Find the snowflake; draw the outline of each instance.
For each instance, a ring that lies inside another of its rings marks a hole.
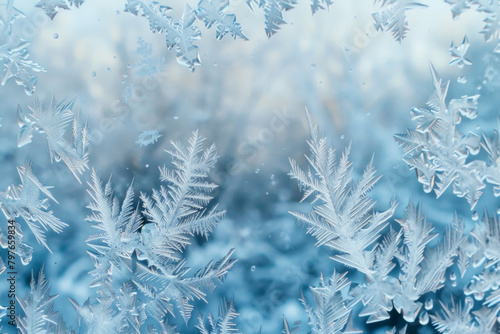
[[[141,146],[141,147],[156,143],[160,137],[162,137],[163,136],[159,134],[157,130],[148,130],[143,132],[139,135],[138,139],[135,143]]]
[[[465,55],[470,45],[466,36],[465,36],[461,45],[455,47],[452,41],[449,51],[449,52],[452,57],[452,59],[449,63],[450,67],[452,65],[456,65],[457,67],[462,68],[466,65],[472,65],[472,63],[469,59],[465,58]]]

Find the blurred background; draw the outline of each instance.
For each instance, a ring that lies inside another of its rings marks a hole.
[[[329,9],[312,15],[309,3],[302,1],[285,14],[286,25],[270,38],[265,35],[263,10],[251,11],[243,0],[231,1],[228,11],[235,14],[249,41],[227,37],[216,41],[214,29],[208,30],[198,22],[203,38],[197,42],[202,65],[193,72],[177,63],[175,51],[166,49],[164,35],[151,33],[147,19],[123,11],[125,0],[87,0],[81,7],[59,12],[52,21],[35,5],[37,1],[27,0],[13,3],[26,16],[15,23],[19,33],[29,37],[31,57],[47,70],[40,73],[35,94],[29,97],[12,79],[0,88],[0,190],[20,183],[16,169],[29,156],[35,174],[43,184],[54,186],[52,193],[60,204],[50,203],[54,214],[69,225],[62,234],[46,233],[53,255],[37,243],[27,229],[25,241],[34,246],[34,258],[28,266],[19,266],[18,289],[23,296],[28,287],[32,269],[36,274],[43,264],[54,294],[60,294],[55,305],[69,325],[78,326],[78,321],[68,296],[81,303],[96,294],[89,286],[89,271],[94,267],[87,253],[86,237],[95,232],[84,218],[90,213],[86,182],[91,178],[87,170],[81,185],[62,163],[51,164],[44,134],[35,134],[31,144],[18,148],[17,105],[27,109],[37,98],[47,104],[54,94],[57,100],[77,98],[76,105],[91,128],[90,164],[105,181],[110,175],[120,200],[133,179],[137,196],[159,186],[157,166],[170,165],[169,157],[165,152],[171,140],[186,142],[195,129],[217,146],[220,157],[210,179],[220,185],[215,199],[228,214],[208,241],[195,238],[186,252],[187,263],[195,271],[214,258],[220,258],[231,248],[236,247],[235,255],[239,260],[223,285],[218,287],[205,303],[197,305],[202,313],[217,313],[218,300],[223,296],[234,298],[240,330],[245,333],[280,333],[283,313],[291,321],[307,322],[307,317],[299,301],[300,291],[317,284],[320,274],[331,275],[335,266],[327,250],[318,248],[303,226],[298,226],[288,211],[308,211],[308,204],[299,203],[301,197],[297,184],[289,179],[289,156],[305,167],[308,135],[305,107],[340,153],[350,143],[356,179],[373,156],[377,172],[384,175],[372,193],[380,210],[387,209],[392,198],[400,203],[394,218],[401,218],[407,202],[421,200],[428,219],[440,229],[450,223],[456,211],[472,229],[471,213],[467,201],[455,197],[450,189],[437,201],[434,194],[425,194],[415,176],[401,159],[402,153],[392,136],[414,127],[410,118],[411,107],[423,107],[433,90],[430,69],[431,62],[444,80],[451,80],[449,98],[480,93],[478,119],[463,122],[462,131],[479,128],[488,134],[497,127],[499,74],[498,57],[480,33],[485,16],[473,11],[465,12],[459,20],[453,20],[450,8],[444,1],[432,3],[432,8],[408,10],[409,33],[400,44],[390,34],[374,30],[372,14],[377,10],[372,0],[336,1]],[[471,45],[466,56],[473,64],[462,69],[447,64],[452,60],[448,50],[451,43],[460,44],[466,34]],[[355,319],[355,326],[366,332],[382,333],[400,320],[391,321],[367,327],[362,319]],[[156,143],[142,148],[136,142],[139,135],[146,130],[157,130],[161,136]],[[169,1],[174,19],[180,18],[186,1]],[[195,318],[187,326],[179,319],[174,319],[181,333],[194,333]],[[483,196],[476,207],[493,207],[496,203],[493,196]],[[425,332],[431,329],[415,325],[411,331]],[[459,75],[467,78],[465,83],[456,82]],[[7,285],[2,279],[0,291]],[[0,305],[6,304],[2,293]]]

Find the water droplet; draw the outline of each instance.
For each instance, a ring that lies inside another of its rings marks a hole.
[[[478,215],[477,211],[474,211],[472,214],[472,219],[473,221],[477,221],[478,219]]]
[[[425,305],[425,309],[427,310],[431,310],[433,307],[433,299],[430,298],[426,300]]]
[[[257,169],[255,170],[255,174],[257,174],[261,171],[258,169]]]
[[[96,77],[96,73],[94,70],[91,74],[92,77]]]
[[[484,296],[484,292],[478,292],[474,293],[474,299],[478,300],[479,301],[483,300]]]
[[[457,283],[455,279],[454,282],[453,280],[451,285],[453,286],[451,287],[456,287],[457,285]]]
[[[315,65],[314,63],[310,65],[310,68],[313,72],[316,68],[316,63]]]
[[[275,178],[274,174],[270,176],[270,180],[274,180]]]
[[[108,72],[112,70],[111,69],[110,67],[107,67],[107,70]]]
[[[251,265],[251,270],[253,273],[256,269],[256,266],[254,265],[252,267]]]
[[[128,74],[124,74],[123,77],[124,78],[128,78]]]
[[[269,195],[269,192],[264,193],[267,195],[265,196]]]
[[[450,275],[450,280],[455,281],[457,278],[455,271],[454,273],[453,271]]]
[[[286,234],[284,232],[280,232],[280,237],[282,237]]]
[[[174,120],[178,120],[179,118],[180,117],[176,115],[174,116],[173,117]]]
[[[214,63],[213,66],[216,67],[219,65],[216,63]]]
[[[120,13],[120,11],[118,9],[116,12],[116,15],[119,15]]]
[[[500,216],[500,208],[497,209],[497,214],[499,214]]]
[[[148,167],[151,165],[147,164],[145,166],[146,168],[150,168]]]
[[[427,325],[429,321],[429,316],[427,312],[423,311],[420,315],[419,317],[419,321],[421,325]]]
[[[58,39],[59,36],[58,33],[54,33],[53,36],[54,39]]]
[[[340,138],[342,140],[346,137],[343,135],[341,135]]]
[[[131,64],[127,64],[127,68],[131,68]]]

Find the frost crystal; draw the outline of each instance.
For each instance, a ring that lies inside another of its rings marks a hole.
[[[39,243],[43,244],[46,248],[50,250],[49,246],[47,245],[43,229],[48,231],[48,227],[59,234],[67,225],[54,216],[52,211],[48,211],[49,204],[47,203],[49,198],[57,203],[49,190],[52,187],[43,186],[32,172],[30,163],[27,161],[24,166],[18,167],[18,171],[22,184],[16,187],[12,185],[7,188],[6,192],[0,193],[0,205],[3,212],[7,219],[12,219],[21,216],[29,227]]]
[[[404,160],[412,169],[416,169],[419,182],[423,184],[424,191],[428,193],[435,189],[438,198],[453,183],[453,192],[460,197],[466,197],[472,209],[476,204],[485,186],[486,177],[485,172],[487,168],[486,163],[480,160],[471,160],[469,156],[478,154],[481,147],[481,137],[471,132],[465,135],[456,129],[463,117],[474,119],[477,115],[476,109],[479,95],[469,96],[463,96],[459,99],[453,99],[446,105],[446,98],[449,82],[443,83],[432,67],[432,73],[435,92],[428,102],[428,109],[413,108],[411,114],[413,120],[417,123],[416,130],[407,129],[406,134],[395,135],[395,139],[404,149]]]
[[[138,139],[136,142],[139,146],[144,147],[157,142],[160,137],[162,137],[163,136],[159,134],[157,130],[148,130],[140,134]]]
[[[141,193],[144,210],[144,219],[137,208],[133,208],[134,189],[130,186],[121,205],[114,195],[110,181],[103,187],[95,171],[93,170],[89,193],[93,201],[89,207],[93,213],[88,218],[101,233],[90,237],[87,241],[94,251],[89,252],[96,268],[91,272],[93,279],[90,285],[99,289],[98,304],[91,305],[89,300],[81,306],[76,302],[72,302],[90,329],[107,328],[112,332],[118,332],[134,324],[140,327],[148,316],[163,325],[167,313],[174,314],[174,304],[178,307],[180,313],[187,323],[193,310],[191,303],[194,299],[205,300],[205,291],[213,291],[217,282],[221,282],[236,260],[230,258],[234,250],[230,250],[220,261],[209,263],[191,277],[186,277],[188,270],[185,260],[179,255],[190,242],[190,237],[196,235],[207,237],[224,216],[224,211],[219,211],[216,206],[210,209],[206,208],[213,197],[209,195],[217,186],[207,181],[208,173],[215,163],[217,156],[214,144],[207,149],[203,148],[203,140],[195,131],[186,148],[180,143],[172,143],[174,150],[168,152],[172,157],[175,170],[169,170],[164,167],[160,169],[160,181],[168,183],[168,188],[162,187],[158,190],[154,190],[151,197]],[[131,284],[124,285],[119,295],[114,292],[112,285],[114,271],[124,268],[136,274]],[[141,301],[134,297],[139,291],[145,300]],[[111,312],[116,306],[121,313]],[[133,261],[133,252],[137,254],[137,261]],[[133,316],[130,320],[124,321],[125,316]],[[121,301],[126,298],[129,302]]]
[[[0,4],[0,66],[2,67],[0,76],[1,84],[4,85],[10,78],[14,78],[17,84],[23,86],[27,95],[31,95],[34,93],[38,78],[37,73],[45,71],[43,67],[30,59],[30,55],[27,47],[30,43],[17,36],[12,34],[12,28],[15,21],[24,15],[13,7],[13,0],[9,0],[4,4]]]
[[[215,23],[216,27],[216,36],[217,40],[222,39],[229,32],[234,39],[238,37],[242,39],[247,40],[246,36],[243,33],[240,24],[236,22],[236,16],[233,14],[226,14],[227,9],[229,6],[229,0],[201,0],[199,3],[195,13],[198,18],[204,22],[207,28],[211,28]]]
[[[137,16],[140,13],[150,21],[150,27],[153,32],[164,33],[166,36],[166,44],[169,49],[174,48],[177,52],[177,61],[182,65],[188,67],[192,72],[196,67],[201,65],[199,56],[198,47],[192,44],[192,42],[201,38],[201,33],[194,24],[196,17],[194,12],[187,3],[179,23],[174,23],[172,18],[166,14],[170,9],[169,7],[160,5],[155,1],[151,2],[149,1],[127,0],[125,11]]]
[[[49,16],[52,21],[57,13],[61,10],[69,10],[71,4],[78,8],[82,4],[83,4],[85,0],[41,0],[34,6],[40,8],[46,12],[47,16]]]
[[[376,273],[373,267],[375,248],[368,249],[379,237],[381,232],[386,226],[396,207],[394,202],[387,211],[380,213],[373,211],[374,201],[367,195],[371,190],[380,177],[375,177],[375,169],[371,163],[367,167],[361,180],[354,184],[351,178],[352,168],[348,159],[349,149],[348,147],[337,164],[334,148],[328,147],[326,138],[320,138],[317,126],[313,125],[309,119],[311,138],[308,142],[313,156],[307,159],[313,171],[304,172],[294,160],[290,160],[292,170],[290,176],[299,182],[300,187],[304,193],[303,200],[313,196],[314,207],[310,214],[291,212],[297,219],[308,226],[308,232],[318,240],[316,246],[324,245],[340,253],[332,258],[371,277]]]
[[[58,313],[53,310],[54,306],[54,301],[57,295],[50,295],[50,289],[48,281],[45,278],[42,267],[36,281],[32,272],[32,276],[30,286],[30,291],[26,293],[24,300],[17,297],[17,299],[24,313],[25,317],[17,317],[18,328],[22,334],[28,334],[37,333],[41,334],[60,333],[64,333],[64,325]]]
[[[463,41],[461,45],[457,46],[454,46],[453,41],[450,47],[449,52],[452,57],[452,59],[449,63],[449,65],[455,65],[460,68],[463,68],[465,64],[466,65],[472,65],[472,63],[469,59],[465,58],[465,55],[470,45],[466,36],[465,36]]]
[[[31,142],[33,129],[46,134],[49,150],[50,160],[58,162],[62,160],[80,183],[79,177],[88,167],[88,155],[87,148],[90,140],[89,131],[86,124],[80,120],[78,111],[76,114],[73,110],[75,99],[68,102],[64,99],[58,104],[53,96],[48,107],[44,107],[37,98],[33,107],[29,107],[31,113],[25,114],[19,105],[17,114],[20,130],[18,141],[18,146],[21,147]]]
[[[196,327],[199,329],[201,334],[239,334],[235,324],[233,320],[239,315],[236,311],[234,307],[234,302],[232,301],[228,303],[224,298],[220,303],[219,310],[219,315],[216,321],[210,313],[208,316],[210,327],[210,331],[206,326],[203,318],[201,313],[198,318],[199,322]]]
[[[386,31],[391,30],[394,38],[401,43],[405,37],[408,30],[408,25],[406,17],[406,11],[411,9],[428,7],[426,5],[410,0],[375,0],[376,3],[381,3],[381,10],[373,14],[375,28],[380,31]]]
[[[310,287],[314,302],[313,306],[309,305],[303,294],[301,294],[301,301],[305,308],[309,318],[309,324],[312,334],[338,334],[350,332],[348,330],[344,331],[353,307],[361,300],[357,298],[348,297],[346,301],[345,296],[349,290],[350,283],[346,277],[347,273],[340,275],[334,271],[333,275],[327,281],[321,275],[319,287]]]
[[[139,45],[135,53],[140,56],[140,62],[134,66],[137,70],[134,74],[139,77],[146,76],[151,76],[164,70],[166,66],[164,56],[156,57],[152,57],[152,45],[146,42],[141,38],[139,38],[138,43]]]

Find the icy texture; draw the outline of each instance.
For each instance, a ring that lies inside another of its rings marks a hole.
[[[47,210],[49,206],[48,201],[50,199],[57,203],[55,199],[49,191],[51,187],[43,186],[33,173],[31,169],[30,161],[26,161],[25,165],[18,167],[18,171],[21,181],[21,185],[17,186],[12,185],[8,187],[6,191],[0,194],[0,203],[2,211],[7,219],[13,219],[18,217],[22,217],[36,238],[36,240],[50,250],[44,234],[44,230],[51,229],[59,234],[67,225],[54,216],[52,211]]]
[[[36,98],[34,106],[28,108],[32,111],[28,115],[18,106],[17,116],[20,129],[18,141],[18,146],[21,147],[31,142],[33,129],[46,135],[51,162],[55,161],[58,162],[63,161],[79,182],[81,182],[79,177],[88,167],[88,153],[87,148],[90,141],[89,131],[86,124],[80,118],[79,112],[73,112],[75,99],[68,102],[64,99],[58,103],[53,95],[49,106],[45,106]]]
[[[139,330],[149,316],[159,324],[163,324],[168,313],[175,315],[174,305],[187,323],[193,310],[192,300],[205,300],[206,291],[212,291],[237,261],[230,258],[234,250],[230,250],[225,257],[216,262],[212,261],[192,276],[185,277],[189,269],[180,254],[190,242],[190,237],[196,235],[207,237],[224,216],[224,211],[217,210],[216,206],[208,210],[207,206],[213,198],[209,195],[217,186],[206,181],[208,173],[217,160],[215,145],[203,149],[203,139],[195,131],[186,148],[180,143],[172,143],[174,149],[169,151],[176,169],[160,168],[160,181],[168,183],[168,189],[162,186],[159,190],[154,190],[151,198],[141,192],[144,218],[133,206],[134,189],[129,187],[121,205],[114,195],[110,181],[103,187],[97,174],[93,170],[89,193],[93,200],[89,207],[93,213],[88,218],[101,233],[89,237],[87,242],[93,250],[89,252],[95,267],[91,274],[93,278],[90,286],[98,288],[99,297],[96,304],[85,303],[81,305],[74,301],[74,305],[90,332],[104,328],[111,332]],[[124,283],[119,294],[113,290],[113,279],[116,271],[134,271],[135,277],[130,283]],[[141,301],[135,297],[139,290],[144,297]],[[138,263],[133,256],[134,251],[137,255]]]
[[[13,33],[13,25],[19,18],[24,17],[22,13],[13,7],[14,0],[7,0],[7,3],[0,3],[0,48],[1,84],[5,85],[10,78],[14,78],[17,84],[24,87],[26,94],[30,95],[34,93],[38,79],[38,73],[46,70],[30,58],[28,47],[30,43]]]
[[[495,186],[495,196],[499,196],[498,190],[498,135],[496,131],[491,138],[484,134],[485,141],[483,143],[480,136],[472,132],[464,134],[457,129],[463,117],[473,119],[477,117],[477,102],[480,95],[468,96],[463,96],[459,99],[452,99],[447,105],[446,100],[449,85],[449,81],[445,83],[438,76],[432,68],[432,73],[435,92],[428,102],[428,109],[413,108],[411,113],[413,121],[417,123],[416,130],[407,130],[405,134],[400,134],[395,136],[396,141],[404,148],[404,160],[412,169],[416,169],[419,183],[423,184],[424,191],[428,193],[434,190],[439,198],[449,186],[453,184],[453,192],[460,197],[465,197],[473,210],[481,195],[487,181]],[[478,153],[483,146],[490,156],[490,164],[480,159],[471,159]]]

